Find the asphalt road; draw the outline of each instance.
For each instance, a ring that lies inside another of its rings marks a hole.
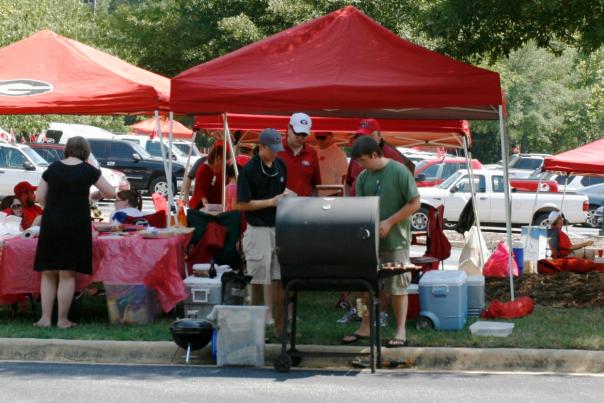
[[[167,402],[241,402],[252,403],[285,402],[291,403],[306,402],[401,402],[406,401],[441,402],[601,402],[604,376],[592,376],[516,374],[448,373],[381,371],[376,374],[353,371],[294,371],[287,374],[280,374],[270,369],[157,366],[95,365],[5,362],[0,362],[0,402],[83,402],[88,403],[125,402],[132,403],[156,401]]]

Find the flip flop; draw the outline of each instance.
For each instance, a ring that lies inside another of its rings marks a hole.
[[[356,333],[352,333],[352,334],[345,336],[341,341],[342,344],[351,344],[356,342],[360,340],[367,340],[371,337],[367,335],[363,335]]]
[[[408,341],[403,339],[396,338],[392,338],[394,339],[390,339],[387,343],[386,346],[390,348],[404,347],[409,345]]]

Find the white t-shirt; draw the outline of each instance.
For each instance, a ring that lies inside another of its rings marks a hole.
[[[319,159],[321,178],[321,185],[338,185],[342,184],[342,177],[346,175],[347,173],[348,164],[346,155],[344,151],[334,143],[325,149],[316,148]],[[318,195],[325,196],[336,193],[333,190],[321,190]]]

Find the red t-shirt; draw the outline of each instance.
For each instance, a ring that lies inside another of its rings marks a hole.
[[[558,233],[558,257],[565,257],[569,255],[571,251],[570,248],[571,244],[570,239],[566,233],[560,230]]]
[[[402,155],[397,149],[390,145],[381,141],[382,156],[399,162],[406,166],[411,172],[413,175],[414,171],[414,164],[407,158]],[[346,182],[350,188],[349,196],[356,196],[356,191],[355,187],[356,185],[356,180],[358,176],[363,170],[356,160],[351,159],[349,164],[347,173]]]
[[[42,215],[43,209],[39,206],[35,205],[28,207],[24,205],[23,208],[23,212],[21,224],[22,229],[25,230],[29,228],[32,224],[34,220],[37,216]]]
[[[321,178],[319,164],[319,159],[316,150],[310,145],[304,144],[298,155],[294,156],[293,151],[288,147],[286,140],[283,145],[285,151],[278,153],[278,157],[284,161],[287,169],[287,187],[299,196],[311,196],[313,186],[321,185]]]
[[[210,165],[204,163],[200,166],[195,175],[195,187],[193,196],[189,204],[191,209],[197,209],[202,207],[201,201],[204,196],[210,204],[222,204],[222,173],[215,173],[213,169]]]

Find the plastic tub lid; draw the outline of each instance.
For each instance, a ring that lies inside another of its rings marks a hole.
[[[420,279],[419,283],[420,287],[422,286],[445,285],[456,286],[460,286],[466,283],[467,279],[467,275],[464,271],[454,270],[443,271],[437,270],[432,270],[425,273]]]
[[[510,322],[481,321],[476,321],[478,322],[473,323],[469,328],[473,335],[482,336],[489,336],[504,337],[509,336],[512,332],[514,328],[515,324]]]

